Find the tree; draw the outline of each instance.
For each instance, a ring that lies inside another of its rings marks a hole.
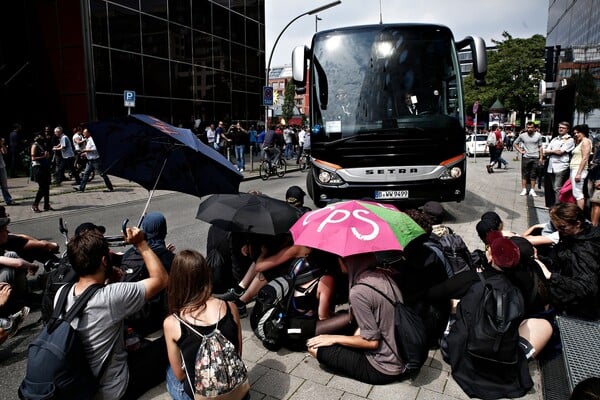
[[[476,88],[472,74],[465,81],[465,106],[468,111],[475,100],[479,100],[486,110],[496,99],[500,99],[506,108],[517,111],[523,126],[525,115],[535,109],[539,109],[538,86],[539,82],[544,76],[545,37],[539,35],[535,35],[528,39],[514,38],[506,31],[502,33],[503,41],[491,40],[497,47],[496,51],[488,51],[488,71],[486,79],[487,86]]]
[[[595,109],[600,107],[600,94],[596,86],[595,77],[586,69],[572,76],[571,79],[575,84],[576,89],[575,100],[575,109],[577,113],[583,115],[583,123],[585,123],[588,115]]]
[[[290,81],[286,83],[284,95],[284,101],[282,107],[282,117],[288,122],[293,115],[293,110],[295,106],[295,87],[294,83],[290,79]]]

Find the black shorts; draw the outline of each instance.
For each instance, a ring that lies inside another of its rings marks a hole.
[[[538,158],[527,158],[523,157],[521,164],[521,175],[523,180],[531,181],[532,180],[537,180]]]
[[[348,377],[370,384],[386,384],[400,380],[400,376],[387,375],[380,372],[373,367],[366,358],[364,350],[351,348],[338,345],[317,348],[317,358],[319,362],[336,373],[340,373]]]

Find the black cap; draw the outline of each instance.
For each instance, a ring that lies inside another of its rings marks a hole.
[[[76,229],[75,232],[75,236],[77,236],[88,231],[91,231],[96,230],[103,234],[107,231],[106,230],[104,226],[99,226],[94,224],[90,222],[80,224]]]
[[[0,206],[0,227],[2,227],[7,226],[10,222],[10,218],[8,218],[8,214],[7,214],[4,206]]]
[[[419,209],[432,218],[434,223],[437,224],[441,223],[443,218],[444,212],[444,208],[439,202],[435,201],[428,201]]]
[[[286,192],[286,202],[294,205],[297,204],[302,204],[303,202],[304,197],[306,193],[298,186],[290,186]]]

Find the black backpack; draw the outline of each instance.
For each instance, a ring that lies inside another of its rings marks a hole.
[[[521,292],[501,272],[486,278],[478,272],[481,282],[474,283],[461,299],[458,306],[456,322],[451,326],[447,339],[447,360],[451,366],[454,379],[469,396],[490,399],[506,397],[512,398],[524,396],[533,385],[528,369],[526,358],[519,346],[519,335],[518,328],[524,317],[525,307]]]
[[[65,307],[67,298],[74,284],[66,284],[61,292],[57,304],[47,325],[33,342],[29,345],[26,375],[19,388],[18,392],[19,398],[23,400],[56,399],[92,399],[98,390],[99,379],[92,373],[77,331],[70,324],[84,309],[88,301],[103,284],[95,284],[86,289],[68,312],[61,317],[60,314]],[[101,377],[107,364],[106,361],[101,370]]]
[[[305,258],[301,258],[296,260],[292,265],[290,273],[272,280],[267,285],[260,289],[250,319],[251,326],[255,334],[262,342],[265,347],[270,350],[276,350],[280,348],[283,340],[286,336],[286,330],[291,312],[290,307],[294,290],[296,286],[301,285],[317,278],[323,274],[323,270],[317,267],[312,268]]]
[[[448,227],[447,226],[448,232],[439,237],[433,235],[425,244],[429,248],[430,248],[443,263],[449,278],[450,277],[464,271],[471,269],[472,262],[471,255],[466,244],[460,235],[456,234],[453,230]]]
[[[402,375],[408,377],[417,374],[427,358],[429,349],[428,342],[428,337],[424,322],[418,313],[410,307],[397,300],[393,300],[381,291],[371,285],[364,283],[358,283],[357,285],[367,286],[378,293],[395,307],[394,316],[395,337],[397,346],[397,354],[405,364],[405,371]]]
[[[54,308],[54,301],[56,294],[60,288],[66,284],[75,283],[78,278],[67,257],[66,256],[61,258],[57,267],[51,270],[47,273],[46,283],[41,302],[41,318],[44,323],[48,323],[48,322],[52,316]]]

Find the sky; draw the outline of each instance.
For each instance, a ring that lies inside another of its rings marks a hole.
[[[455,40],[460,40],[467,36],[481,36],[488,46],[492,44],[491,39],[502,40],[502,32],[506,31],[516,38],[528,38],[535,34],[546,36],[548,5],[550,0],[357,0],[342,0],[341,4],[319,13],[318,30],[325,30],[345,26],[378,24],[380,20],[380,4],[383,23],[421,22],[434,23],[448,26],[454,33]],[[284,27],[297,16],[335,0],[265,0],[266,57],[267,62],[275,40]],[[315,15],[307,15],[298,19],[283,33],[273,53],[271,67],[280,66],[291,63],[291,54],[294,47],[303,45],[310,46],[312,36],[315,31]]]

